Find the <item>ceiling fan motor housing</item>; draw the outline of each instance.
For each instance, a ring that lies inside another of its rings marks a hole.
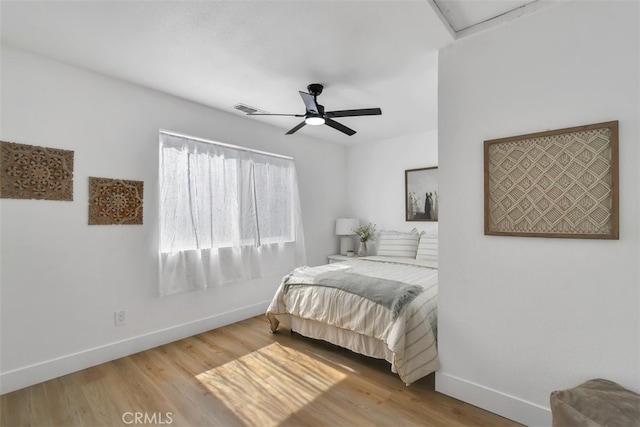
[[[315,97],[321,94],[323,90],[323,85],[318,83],[312,83],[307,86],[308,92],[311,95]]]

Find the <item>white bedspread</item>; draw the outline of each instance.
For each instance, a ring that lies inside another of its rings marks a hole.
[[[436,338],[437,332],[437,269],[431,268],[431,264],[413,259],[407,260],[397,258],[377,257],[366,257],[343,262],[330,264],[312,268],[306,267],[297,272],[310,278],[329,271],[346,270],[350,273],[419,285],[425,289],[394,321],[391,311],[371,301],[335,288],[319,286],[301,286],[289,287],[285,294],[284,282],[280,286],[266,312],[273,324],[274,315],[288,314],[306,319],[310,319],[368,336],[383,341],[393,354],[392,370],[398,373],[403,382],[408,384],[435,371],[438,367]]]

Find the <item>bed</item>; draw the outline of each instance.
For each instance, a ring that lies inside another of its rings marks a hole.
[[[382,255],[361,258],[314,267],[299,267],[284,277],[266,312],[272,334],[280,328],[287,328],[304,336],[329,342],[367,356],[388,361],[393,372],[397,373],[402,381],[408,385],[438,369],[437,344],[437,292],[438,286],[437,253],[420,256],[419,247],[433,246],[433,238],[419,237],[416,232],[414,250],[400,256],[386,256],[387,252],[379,250]]]

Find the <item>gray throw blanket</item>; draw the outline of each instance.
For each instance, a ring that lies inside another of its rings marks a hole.
[[[303,283],[295,283],[295,279],[292,274],[284,279],[285,287],[284,292],[286,293],[291,286],[321,286],[339,289],[362,297],[383,306],[392,311],[393,319],[397,318],[405,307],[424,290],[421,286],[408,284],[401,282],[367,276],[358,275],[345,272],[336,271],[324,273],[319,275],[310,283],[303,281]]]

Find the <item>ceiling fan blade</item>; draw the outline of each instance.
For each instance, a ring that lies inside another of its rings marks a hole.
[[[286,114],[268,113],[247,113],[248,116],[281,116],[300,117],[305,117],[305,115],[303,114]]]
[[[381,108],[370,108],[366,109],[362,109],[342,110],[336,111],[326,112],[327,117],[348,117],[357,116],[378,115],[382,114]]]
[[[351,136],[357,132],[331,119],[327,118],[325,120],[325,124],[331,127],[348,135],[349,136]]]
[[[285,135],[289,135],[294,133],[296,132],[306,125],[305,121],[302,121],[302,122],[287,132]]]
[[[307,112],[317,114],[319,113],[319,109],[313,96],[307,93],[300,91],[299,92],[300,96],[301,96],[303,101],[305,104]]]

